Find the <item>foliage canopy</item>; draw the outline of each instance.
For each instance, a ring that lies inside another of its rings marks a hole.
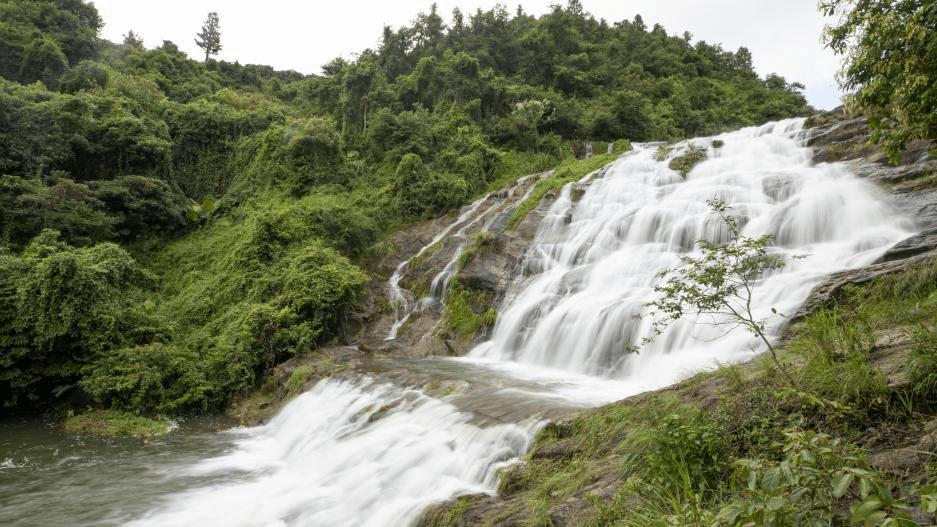
[[[838,17],[837,21],[826,29],[826,45],[846,59],[840,79],[843,89],[854,91],[851,102],[868,114],[873,141],[881,144],[895,161],[907,142],[914,139],[937,140],[937,40],[933,37],[937,29],[937,2],[926,0],[829,0],[819,3],[825,15]]]

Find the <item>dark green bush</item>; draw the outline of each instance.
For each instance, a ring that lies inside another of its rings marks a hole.
[[[46,230],[34,239],[19,256],[7,254],[0,257],[0,280],[2,284],[0,340],[0,383],[6,383],[10,396],[7,405],[34,398],[47,399],[50,392],[69,386],[79,379],[81,369],[101,353],[114,347],[132,344],[131,337],[137,333],[129,325],[138,318],[128,314],[142,290],[154,287],[154,277],[140,268],[128,253],[113,243],[103,243],[83,248],[74,248],[61,242],[57,232]]]
[[[114,225],[119,221],[104,211],[104,205],[90,187],[64,178],[50,179],[48,184],[34,180],[28,180],[14,176],[0,176],[0,242],[17,249],[21,248],[44,229],[53,229],[59,231],[65,240],[74,245],[85,245],[110,239],[114,232]]]
[[[415,154],[406,154],[401,159],[396,171],[393,193],[396,199],[399,212],[406,217],[423,217],[443,212],[461,204],[469,196],[469,186],[464,179],[456,175],[450,174],[437,174],[424,165],[420,157]]]
[[[723,486],[729,471],[733,453],[727,432],[723,424],[712,419],[695,408],[687,407],[680,413],[673,412],[659,418],[654,429],[647,438],[647,472],[649,480],[657,486],[666,490],[668,494],[689,499],[695,494],[710,494]]]
[[[104,210],[114,218],[116,234],[122,239],[129,240],[140,238],[151,234],[176,232],[192,224],[185,214],[191,207],[191,202],[164,181],[142,176],[126,175],[107,181],[89,181],[88,186],[93,192],[94,197],[102,204]]]
[[[103,89],[107,84],[109,73],[107,67],[98,62],[84,60],[64,74],[59,80],[59,89],[65,93],[75,93],[79,91],[86,90]]]
[[[140,413],[178,413],[182,411],[197,409],[206,409],[209,393],[212,387],[206,378],[198,354],[160,343],[152,343],[129,348],[119,348],[108,350],[83,369],[84,374],[81,383],[87,392],[101,404],[108,407]]]
[[[284,124],[274,125],[258,135],[243,139],[239,142],[232,167],[238,174],[232,184],[232,190],[235,194],[244,195],[269,189],[281,189],[297,197],[320,185],[346,183],[351,172],[347,164],[340,138],[332,120],[314,117],[303,120],[294,119]]]

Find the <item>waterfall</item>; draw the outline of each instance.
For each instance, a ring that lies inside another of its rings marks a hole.
[[[547,213],[509,298],[502,308],[491,340],[473,350],[471,358],[525,364],[639,383],[643,390],[666,386],[692,371],[749,358],[763,349],[755,337],[739,329],[727,333],[709,318],[688,318],[673,325],[637,355],[625,351],[631,346],[640,346],[652,330],[647,305],[654,299],[660,271],[681,265],[680,256],[697,255],[696,240],[723,241],[729,233],[719,217],[705,203],[716,196],[730,204],[745,237],[773,236],[772,254],[784,260],[784,267],[772,271],[754,286],[755,319],[768,320],[767,333],[775,337],[784,320],[770,310],[793,315],[814,285],[832,272],[872,262],[894,243],[908,235],[901,220],[876,197],[877,190],[838,164],[811,165],[811,151],[803,146],[802,120],[791,120],[679,144],[661,161],[658,148],[640,148],[614,163],[599,177],[593,179],[584,195],[574,204],[568,186]],[[708,157],[685,176],[668,168],[668,161],[692,149],[705,149]]]
[[[739,327],[727,332],[707,318],[680,320],[636,354],[627,351],[650,334],[652,322],[648,310],[660,272],[680,265],[682,256],[698,254],[696,240],[725,241],[727,229],[705,203],[716,196],[729,203],[745,237],[774,236],[770,251],[785,263],[754,284],[754,317],[768,321],[767,332],[775,339],[785,319],[772,313],[793,314],[815,284],[832,272],[871,263],[890,246],[908,235],[907,225],[877,197],[877,190],[838,164],[811,164],[811,151],[803,146],[802,120],[789,120],[675,145],[672,152],[642,145],[605,168],[565,187],[547,213],[502,306],[492,337],[461,359],[416,361],[430,378],[441,370],[456,376],[469,392],[487,381],[486,391],[472,400],[457,391],[431,397],[428,384],[395,378],[400,364],[385,363],[386,374],[370,373],[353,380],[325,380],[291,402],[265,426],[232,430],[235,446],[222,456],[205,460],[179,473],[181,491],[164,498],[162,505],[129,525],[307,526],[410,525],[428,504],[468,492],[494,493],[497,469],[525,452],[545,413],[537,408],[594,404],[669,384],[692,372],[750,358],[762,350],[761,344]],[[417,254],[423,254],[451,233],[488,215],[476,215],[487,197],[472,204]],[[400,309],[389,338],[393,338],[411,309],[398,284],[407,267],[403,261],[388,284]],[[705,149],[708,157],[686,174],[669,169],[668,161],[693,149]],[[518,408],[533,409],[524,414],[511,413]]]
[[[238,429],[228,432],[237,436],[233,450],[222,456],[208,459],[171,477],[199,481],[198,488],[169,498],[159,509],[127,525],[135,527],[164,526],[186,527],[223,526],[229,527],[290,526],[369,526],[408,525],[427,505],[460,494],[492,491],[496,484],[496,470],[527,450],[535,425],[502,424],[484,427],[471,424],[472,415],[417,391],[363,379],[357,383],[327,379],[291,402],[289,406],[265,426]]]
[[[399,263],[388,282],[389,300],[394,309],[395,321],[385,340],[394,340],[399,330],[411,315],[411,307],[408,300],[399,284],[410,258]],[[456,219],[440,232],[427,244],[421,248],[413,258],[418,258],[445,238],[454,228],[468,220],[487,199],[483,197],[467,206]]]
[[[533,190],[534,186],[530,184],[527,191],[519,200],[515,200],[517,190],[527,184],[530,180],[541,176],[530,175],[518,179],[506,192],[492,193],[464,208],[461,214],[426,245],[419,250],[416,255],[399,263],[388,282],[389,298],[394,310],[395,321],[385,340],[395,340],[399,330],[408,320],[414,307],[418,310],[426,306],[444,302],[452,279],[456,274],[459,260],[466,247],[465,232],[485,219],[482,230],[486,230],[497,218],[497,213],[503,210],[508,203],[523,201]],[[410,305],[400,286],[400,282],[411,260],[422,256],[434,248],[447,237],[459,241],[453,255],[441,271],[434,276],[429,286],[429,295],[415,302],[415,306]],[[490,205],[479,212],[483,204],[490,201]],[[457,226],[462,226],[454,233],[450,234]]]

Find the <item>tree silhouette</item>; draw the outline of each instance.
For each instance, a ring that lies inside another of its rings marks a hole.
[[[217,12],[209,12],[205,22],[202,27],[202,31],[197,34],[195,41],[198,46],[205,50],[205,61],[207,61],[210,55],[216,55],[222,48],[220,41],[220,35],[219,20]]]

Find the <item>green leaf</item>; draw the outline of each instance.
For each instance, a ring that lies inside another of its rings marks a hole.
[[[852,514],[852,519],[857,522],[865,522],[872,517],[873,513],[877,511],[882,505],[882,503],[877,497],[870,497],[866,499],[853,509]]]
[[[833,493],[833,498],[840,498],[845,494],[852,482],[854,477],[851,473],[841,472],[835,472],[832,479]]]

